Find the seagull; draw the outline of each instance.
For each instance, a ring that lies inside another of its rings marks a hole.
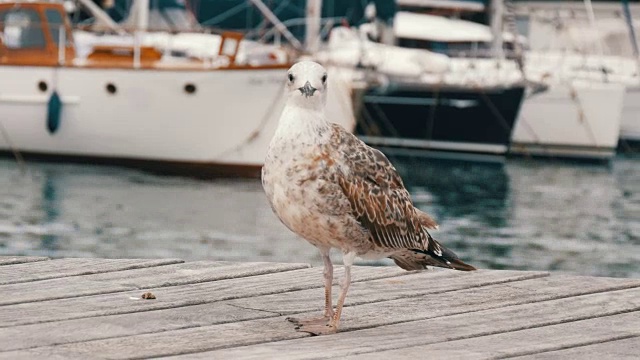
[[[324,266],[325,308],[322,316],[308,319],[287,318],[296,325],[296,330],[316,335],[330,334],[338,332],[342,310],[351,281],[351,268],[356,256],[365,259],[391,258],[400,268],[407,270],[424,270],[427,265],[465,271],[477,270],[460,260],[457,255],[436,241],[428,231],[439,228],[434,219],[414,206],[399,174],[383,153],[369,146],[338,124],[329,121],[325,115],[328,73],[319,63],[304,60],[296,63],[288,70],[285,87],[286,102],[267,152],[261,175],[262,185],[273,212],[288,229],[305,239],[319,250]],[[334,248],[343,252],[344,273],[335,311],[332,300],[333,267],[329,252]]]

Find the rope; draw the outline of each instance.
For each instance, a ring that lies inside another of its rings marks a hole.
[[[15,146],[10,138],[9,134],[1,122],[0,123],[0,131],[4,139],[7,143],[20,169],[22,175],[26,175],[26,167],[24,159],[19,150]]]
[[[593,143],[597,148],[598,144],[595,135],[592,129],[588,120],[585,115],[585,112],[573,84],[571,83],[569,84],[571,92],[571,99],[575,102],[578,109],[579,121],[585,124],[588,132],[588,135]]]
[[[244,146],[248,144],[260,136],[261,132],[266,125],[277,105],[284,94],[284,91],[278,91],[275,96],[268,109],[263,116],[257,127],[250,133],[244,141],[239,144],[219,153],[214,159],[220,158],[232,152],[238,151]]]
[[[513,136],[512,133],[513,127],[509,126],[508,122],[506,120],[499,110],[491,100],[483,89],[479,87],[476,87],[485,102],[494,116],[498,119],[500,124],[503,128],[505,132],[509,135],[509,139]],[[525,149],[525,154],[527,157],[531,157],[531,153]],[[534,137],[538,138],[536,134],[534,132]]]
[[[358,122],[363,125],[363,133],[370,135],[379,135],[380,131],[368,110],[367,109],[363,104],[361,107],[361,112],[363,116],[361,121]]]
[[[439,104],[440,98],[440,93],[441,87],[443,83],[441,78],[439,82],[436,84],[434,93],[435,103],[431,106],[429,114],[429,119],[426,137],[429,140],[431,140],[433,136],[433,128],[435,124],[435,116],[436,110]]]

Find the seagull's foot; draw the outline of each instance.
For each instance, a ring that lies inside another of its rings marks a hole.
[[[309,318],[305,318],[287,317],[286,320],[293,323],[293,324],[297,326],[322,325],[326,324],[330,321],[331,317],[329,316],[320,316],[322,317]]]
[[[304,318],[306,319],[289,317],[286,319],[295,325],[296,331],[301,332],[305,332],[309,333],[313,335],[319,335],[332,334],[337,332],[337,327],[332,324],[333,313],[332,311],[331,315],[327,315],[319,317],[311,318]]]
[[[305,325],[298,325],[295,329],[299,332],[305,332],[309,333],[313,335],[324,335],[337,333],[338,331],[337,327],[329,322],[322,324],[317,323]]]

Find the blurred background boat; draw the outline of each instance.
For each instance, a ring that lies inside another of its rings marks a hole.
[[[165,33],[165,41],[149,35],[148,1],[135,1],[136,26],[131,30],[109,21],[99,8],[93,10],[114,35],[103,35],[97,32],[74,32],[62,3],[39,1],[2,1],[0,5],[0,22],[3,35],[0,50],[0,122],[2,129],[0,150],[38,157],[112,163],[196,175],[229,175],[258,176],[268,146],[284,103],[282,87],[293,60],[284,48],[244,40],[242,34],[227,32],[216,34],[196,34],[179,53],[171,46],[158,46],[156,42],[170,44],[174,35]],[[350,130],[354,127],[349,83],[340,79],[341,71],[332,71],[328,111],[332,119]],[[200,56],[194,54],[204,42],[210,51]],[[82,39],[78,45],[75,41],[76,33]]]
[[[349,64],[345,59],[349,53],[352,57],[351,63],[363,68],[377,78],[364,95],[361,106],[355,110],[359,121],[355,133],[367,143],[392,151],[411,149],[427,151],[430,156],[481,159],[481,155],[505,155],[509,146],[512,129],[524,95],[525,82],[515,60],[477,49],[477,44],[492,43],[489,26],[427,14],[400,11],[395,14],[391,38],[384,42],[364,24],[357,29],[336,28],[332,32],[328,50],[330,63]],[[348,30],[353,34],[345,35]]]
[[[619,150],[628,151],[632,146],[640,144],[640,119],[638,115],[640,99],[640,85],[638,43],[637,35],[640,28],[638,21],[640,10],[637,3],[630,3],[626,0],[606,2],[593,2],[589,1],[573,2],[568,1],[550,2],[524,1],[518,3],[515,10],[521,32],[529,38],[531,66],[537,69],[538,76],[547,76],[558,79],[595,82],[613,87],[621,85],[625,87],[619,136]],[[606,106],[609,99],[619,102],[616,95],[609,98],[601,97],[597,103],[602,106]],[[581,101],[586,104],[591,101]]]
[[[528,2],[515,6],[513,10],[520,29],[529,39],[525,67],[528,78],[547,84],[547,91],[530,93],[523,106],[520,119],[514,133],[512,152],[548,156],[562,156],[609,160],[615,155],[620,139],[625,139],[628,126],[637,121],[629,116],[629,97],[638,83],[637,64],[632,58],[604,51],[604,39],[598,34],[600,26],[596,23],[594,10],[589,1],[578,3],[558,2],[554,4],[539,4],[544,8],[536,8],[538,4]],[[626,40],[629,45],[631,37],[626,30]],[[617,11],[623,10],[622,4],[617,4]],[[585,38],[591,39],[587,45]],[[620,24],[624,29],[624,20]]]

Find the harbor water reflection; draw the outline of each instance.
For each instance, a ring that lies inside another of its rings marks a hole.
[[[14,161],[0,160],[0,255],[41,255],[53,257],[176,257],[188,260],[208,259],[215,260],[303,262],[320,265],[321,261],[315,249],[285,228],[273,214],[266,200],[259,180],[238,179],[200,180],[184,177],[168,177],[115,167],[29,162],[27,175],[22,175]],[[640,277],[640,157],[619,156],[611,165],[569,164],[565,162],[511,159],[499,164],[461,162],[390,156],[402,176],[418,207],[432,214],[441,226],[432,234],[466,261],[480,268],[560,271],[586,275]],[[385,265],[392,261],[361,263]]]

